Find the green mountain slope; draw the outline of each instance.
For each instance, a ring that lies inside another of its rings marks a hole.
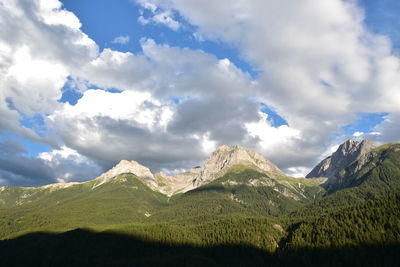
[[[342,180],[347,182],[348,186],[346,187],[354,187],[356,186],[363,190],[367,191],[372,194],[381,194],[400,189],[400,144],[386,144],[371,151],[367,157],[366,162],[359,162],[364,160],[362,159],[358,160],[346,167],[345,172],[350,174],[345,176]]]
[[[44,189],[40,188],[35,189],[11,188],[6,190],[19,190],[14,195],[5,190],[0,196],[4,201],[11,204],[8,208],[2,207],[0,216],[1,236],[40,229],[51,230],[73,229],[79,227],[104,227],[135,222],[172,222],[213,220],[219,216],[236,214],[242,216],[276,216],[293,211],[321,195],[324,190],[318,186],[320,182],[286,177],[270,178],[267,174],[242,166],[235,166],[222,177],[196,189],[170,198],[149,188],[137,177],[131,174],[120,175],[109,182],[95,187],[93,181],[62,188],[53,187]],[[20,201],[22,195],[25,201]]]
[[[178,221],[183,219],[198,220],[202,221],[208,218],[229,214],[237,214],[253,216],[278,216],[293,211],[316,198],[320,197],[325,191],[319,185],[322,181],[311,181],[307,179],[297,179],[283,176],[278,178],[271,178],[265,173],[243,166],[235,166],[228,171],[224,176],[196,189],[175,196],[170,199],[170,206],[166,209],[160,211],[150,218],[153,221]]]
[[[363,204],[340,209],[319,217],[289,218],[269,218],[234,217],[194,224],[176,225],[168,223],[138,223],[116,227],[103,231],[76,230],[60,234],[43,233],[29,234],[10,240],[0,241],[0,263],[7,266],[36,265],[47,266],[51,265],[64,266],[76,265],[117,266],[133,265],[146,266],[204,266],[204,264],[216,266],[338,266],[396,266],[400,257],[400,226],[398,220],[400,213],[400,194],[392,194]]]
[[[400,191],[400,144],[386,144],[373,150],[363,158],[357,160],[353,162],[344,169],[345,175],[338,182],[338,184],[330,185],[327,189],[329,194],[322,200],[316,202],[318,206],[330,207],[348,205],[365,201],[369,199],[373,199],[382,195]]]
[[[192,265],[199,264],[248,266],[252,262],[244,258],[249,253],[259,260],[260,265],[291,266],[295,263],[306,266],[335,266],[335,262],[342,261],[342,265],[379,266],[379,262],[372,257],[387,256],[385,264],[392,265],[400,254],[400,144],[389,144],[376,148],[348,164],[341,173],[336,185],[331,183],[324,189],[323,185],[324,179],[295,178],[269,173],[249,166],[235,165],[226,170],[225,174],[187,192],[169,196],[150,188],[142,178],[132,174],[120,174],[99,185],[96,181],[66,185],[56,185],[37,188],[0,187],[0,239],[10,239],[0,242],[0,248],[4,251],[10,251],[16,246],[32,249],[30,242],[41,242],[44,251],[57,254],[49,244],[60,244],[65,242],[72,248],[75,243],[71,235],[82,239],[78,246],[89,246],[96,240],[123,244],[134,249],[138,246],[146,246],[142,253],[138,249],[134,258],[117,250],[110,249],[107,243],[99,245],[98,250],[111,251],[108,258],[118,260],[118,255],[125,258],[119,263],[128,264],[137,261],[142,264],[155,262],[155,266],[164,262],[174,266],[176,261],[191,260]],[[78,254],[90,264],[100,264],[92,255],[107,261],[105,256],[83,249],[88,255]],[[364,265],[359,265],[354,255],[362,256]],[[165,251],[185,256],[168,257]],[[228,258],[230,253],[237,253],[236,257]],[[214,255],[214,250],[226,257]],[[46,232],[38,235],[32,234],[37,232]],[[88,229],[71,231],[78,228]],[[73,260],[65,263],[77,263]]]
[[[400,193],[392,193],[394,194],[384,195],[372,200],[346,207],[337,209],[329,209],[323,214],[318,216],[302,218],[291,233],[289,240],[286,242],[289,248],[307,247],[316,248],[343,247],[371,244],[388,244],[400,242]]]
[[[52,188],[46,189],[38,188],[39,192],[32,190],[32,198],[26,197],[27,200],[17,205],[0,209],[0,236],[3,237],[13,233],[23,232],[41,229],[46,230],[63,230],[81,227],[97,226],[129,223],[141,221],[145,220],[151,213],[167,204],[167,197],[161,193],[153,191],[148,187],[139,179],[131,174],[125,174],[119,176],[112,181],[97,187],[93,187],[93,181],[75,185],[65,188]],[[11,199],[8,194],[0,194],[1,198],[8,202],[15,198],[13,194]]]

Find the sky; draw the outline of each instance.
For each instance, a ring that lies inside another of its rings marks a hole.
[[[239,145],[259,151],[289,175],[300,177],[306,175],[314,165],[347,139],[361,140],[367,138],[378,144],[400,142],[400,2],[396,0],[301,0],[202,1],[190,0],[0,0],[0,186],[38,186],[51,183],[91,180],[123,159],[135,160],[156,172],[175,174],[202,164],[218,145]]]

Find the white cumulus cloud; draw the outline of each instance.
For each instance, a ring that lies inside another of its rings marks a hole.
[[[141,7],[145,9],[151,13],[151,15],[146,17],[142,14],[138,19],[138,22],[144,25],[151,23],[164,25],[171,29],[175,31],[179,30],[181,28],[181,24],[175,17],[173,10],[167,8],[161,3],[156,3],[156,1],[139,0],[138,2],[141,6]]]

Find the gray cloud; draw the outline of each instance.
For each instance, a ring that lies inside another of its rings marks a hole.
[[[151,167],[155,172],[163,168],[172,169],[180,168],[183,166],[194,166],[200,162],[204,157],[201,147],[196,139],[185,136],[176,136],[160,132],[152,132],[148,129],[133,125],[129,120],[116,120],[106,117],[94,117],[78,121],[86,126],[85,130],[99,132],[101,131],[101,141],[98,143],[89,143],[81,144],[74,136],[70,135],[64,130],[68,128],[74,132],[80,133],[74,122],[58,120],[65,128],[60,129],[64,140],[68,146],[78,150],[82,154],[89,158],[93,159],[106,170],[122,159],[132,159]]]
[[[225,97],[221,95],[203,99],[189,99],[177,107],[176,116],[173,121],[169,124],[168,129],[171,133],[178,134],[183,134],[210,133],[210,138],[220,143],[233,144],[241,143],[247,132],[242,122],[249,122],[258,119],[258,104],[242,98],[242,102],[230,97]]]
[[[7,157],[0,157],[0,170],[2,174],[3,178],[6,178],[9,184],[13,185],[24,186],[37,186],[56,182],[54,172],[50,169],[40,160],[34,157],[11,156]]]
[[[385,117],[385,120],[374,128],[375,131],[370,134],[364,134],[363,136],[367,137],[367,138],[380,143],[395,142],[400,142],[400,135],[399,137],[400,129],[400,113],[392,113]]]
[[[88,159],[77,154],[68,154],[48,153],[47,157],[38,157],[25,155],[26,150],[23,144],[18,141],[11,139],[6,139],[0,143],[0,179],[5,181],[0,181],[2,185],[27,186],[39,186],[52,183],[74,181],[85,181],[100,174],[102,170],[95,163]]]
[[[0,142],[0,152],[1,154],[10,155],[8,154],[13,155],[26,153],[26,149],[25,149],[24,145],[17,141],[9,138],[6,139]]]

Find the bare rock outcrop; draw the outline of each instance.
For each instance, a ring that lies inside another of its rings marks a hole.
[[[94,186],[95,187],[99,186],[110,181],[115,177],[122,174],[129,173],[133,174],[142,179],[148,185],[153,188],[157,186],[154,175],[151,173],[150,169],[142,165],[135,161],[121,160],[118,164],[108,171],[102,174],[102,175],[95,179],[96,182]]]
[[[94,188],[110,181],[115,177],[121,174],[127,173],[131,173],[142,179],[148,185],[154,190],[161,192],[170,196],[177,193],[187,192],[222,176],[233,166],[238,165],[247,166],[269,174],[270,177],[285,175],[279,168],[266,159],[263,155],[255,151],[246,149],[239,146],[228,146],[224,145],[217,148],[206,161],[204,167],[198,167],[192,168],[185,172],[173,176],[169,176],[163,173],[152,174],[150,169],[134,161],[123,160],[110,170],[95,179],[96,182],[93,187]]]
[[[257,152],[252,150],[248,150],[240,146],[230,146],[222,145],[216,149],[206,161],[203,167],[197,167],[189,169],[187,172],[181,173],[174,176],[168,176],[162,173],[155,174],[160,192],[170,195],[189,191],[218,178],[222,176],[232,167],[236,165],[248,166],[263,172],[268,172],[271,177],[276,176],[284,176],[284,173],[280,169],[265,158],[264,156]]]
[[[248,150],[240,146],[229,146],[223,145],[218,147],[207,160],[199,175],[193,181],[193,186],[196,187],[220,177],[224,175],[229,168],[236,165],[242,165],[252,167],[261,171],[268,172],[271,176],[278,175],[284,175],[284,173],[275,165],[269,161],[261,154],[253,150]]]
[[[368,153],[372,151],[376,146],[372,142],[368,140],[364,140],[360,142],[352,140],[348,140],[340,145],[336,151],[330,156],[321,161],[306,177],[308,178],[317,177],[327,177],[328,179],[327,184],[333,184],[338,182],[339,178],[343,176],[345,171],[345,168],[358,159],[359,164],[357,166],[353,166],[354,171],[361,168],[369,159]]]
[[[174,176],[169,176],[163,173],[159,173],[155,174],[155,175],[160,191],[161,192],[168,195],[172,195],[178,193],[185,192],[195,188],[193,185],[193,180],[197,178],[200,174],[203,168],[199,167],[189,169],[187,172],[180,173]]]

